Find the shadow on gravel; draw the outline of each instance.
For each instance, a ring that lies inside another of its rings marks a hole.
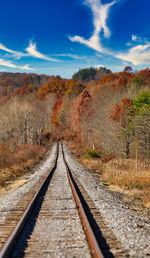
[[[86,215],[93,230],[95,237],[96,238],[102,252],[105,258],[114,258],[114,256],[110,250],[110,248],[100,229],[96,221],[91,212],[89,207],[81,193],[71,173],[71,171],[70,174],[70,175],[80,199],[81,202],[85,211]],[[70,168],[69,170],[70,171]]]
[[[9,257],[21,258],[24,257],[25,253],[25,250],[27,246],[27,242],[30,238],[30,236],[32,233],[34,229],[35,224],[37,219],[46,193],[52,177],[56,168],[57,167],[55,167],[50,174],[35,204],[28,219],[27,220],[25,225],[22,230],[22,231],[19,236],[12,251]]]

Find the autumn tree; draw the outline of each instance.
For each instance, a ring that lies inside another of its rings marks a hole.
[[[133,73],[133,70],[131,66],[127,66],[124,68],[124,72]]]
[[[52,80],[51,80],[46,83],[40,88],[38,92],[38,96],[41,98],[43,98],[50,93],[54,93],[57,97],[58,99],[61,98],[66,90],[66,88],[65,81],[61,79],[57,78],[56,78]]]
[[[66,90],[65,94],[67,97],[68,95],[70,99],[75,97],[81,93],[86,86],[86,84],[82,83],[75,79],[70,79],[72,80],[67,80],[65,84],[65,88]]]
[[[21,73],[6,73],[0,72],[0,97],[6,96],[10,97],[12,95],[16,95],[17,93],[17,91],[16,90],[16,94],[14,94],[15,89],[20,88],[21,91],[22,87],[24,87],[27,91],[30,87],[30,91],[33,85],[34,90],[37,91],[38,86],[40,85],[40,86],[50,79],[50,76],[44,75],[31,74]]]
[[[54,105],[52,109],[53,112],[51,117],[51,121],[54,126],[55,129],[57,129],[61,127],[61,122],[59,112],[62,105],[62,100],[57,100]]]
[[[145,68],[147,69],[140,70],[137,74],[138,78],[139,76],[141,80],[143,85],[146,86],[148,86],[149,88],[150,84],[150,68]]]
[[[125,141],[125,153],[127,160],[130,156],[130,145],[133,140],[133,134],[132,129],[130,125],[131,119],[130,107],[132,106],[132,100],[126,98],[121,100],[121,105],[116,104],[114,108],[114,111],[112,115],[113,120],[117,121],[115,122],[120,122],[120,125],[122,129],[122,139],[126,140]]]

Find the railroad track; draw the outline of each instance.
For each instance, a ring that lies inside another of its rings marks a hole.
[[[42,257],[113,257],[113,254],[109,251],[109,247],[107,245],[107,256],[105,254],[100,248],[100,244],[98,240],[99,227],[92,214],[89,206],[86,202],[85,199],[81,193],[73,177],[65,158],[62,144],[57,144],[57,150],[56,157],[49,172],[45,178],[42,177],[36,186],[31,190],[8,216],[4,225],[0,225],[0,257],[33,257],[37,256]],[[97,221],[98,219],[98,213],[94,207],[92,207],[94,211]],[[116,257],[121,257],[119,253]],[[58,189],[62,189],[59,193]],[[63,173],[64,171],[68,173]]]

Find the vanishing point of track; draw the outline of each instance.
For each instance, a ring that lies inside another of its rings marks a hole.
[[[24,207],[20,204],[21,206],[18,205],[14,211],[8,217],[7,221],[5,222],[10,223],[2,226],[0,225],[1,230],[0,237],[1,237],[0,244],[0,257],[9,257],[16,248],[18,244],[18,240],[24,229],[34,209],[37,204],[39,196],[41,196],[42,191],[47,191],[48,187],[51,187],[50,181],[54,174],[57,167],[57,163],[59,158],[59,150],[60,148],[63,156],[63,159],[66,169],[69,182],[72,192],[76,205],[80,219],[89,247],[90,251],[92,257],[103,257],[103,255],[98,242],[94,233],[95,230],[92,228],[92,224],[90,220],[87,216],[87,210],[86,212],[87,206],[89,210],[88,204],[83,203],[83,197],[74,179],[68,164],[65,159],[65,155],[62,144],[57,144],[57,151],[56,155],[55,160],[50,169],[50,171],[44,179],[43,177],[35,188],[34,186],[34,190],[29,191],[28,195],[24,199]],[[34,250],[34,242],[33,240],[31,251]]]

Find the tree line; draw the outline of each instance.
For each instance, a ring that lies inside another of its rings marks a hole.
[[[26,144],[42,144],[43,140],[46,135],[50,135],[54,139],[58,139],[63,138],[67,140],[76,142],[77,144],[92,148],[96,148],[105,153],[111,153],[114,155],[128,158],[132,157],[136,158],[140,155],[149,159],[150,155],[150,69],[145,69],[135,73],[129,66],[123,72],[117,73],[112,73],[109,69],[103,68],[98,69],[94,68],[81,69],[78,73],[74,74],[72,79],[67,80],[57,76],[41,76],[33,74],[16,74],[12,76],[9,74],[0,75],[0,89],[7,91],[7,95],[2,93],[0,97],[0,146],[7,145],[12,149],[17,145]],[[8,91],[9,84],[11,90]],[[100,78],[97,82],[96,78]]]

